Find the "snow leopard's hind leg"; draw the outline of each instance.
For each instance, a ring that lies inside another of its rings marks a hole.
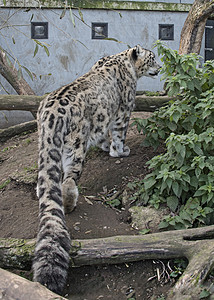
[[[75,208],[77,204],[79,194],[78,192],[78,188],[76,184],[76,182],[79,178],[81,175],[85,157],[86,151],[84,146],[76,143],[76,145],[66,145],[63,152],[62,164],[63,170],[63,171],[62,193],[64,209],[65,213],[69,213],[73,211]]]
[[[129,147],[125,145],[125,143],[126,135],[129,123],[130,115],[131,111],[124,115],[123,115],[117,119],[116,118],[116,122],[113,125],[111,130],[112,140],[110,147],[110,156],[115,157],[124,157],[129,156],[130,151]]]

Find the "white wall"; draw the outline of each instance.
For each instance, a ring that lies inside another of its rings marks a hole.
[[[84,20],[87,26],[75,17],[75,27],[74,27],[68,10],[63,18],[59,19],[63,9],[30,9],[30,12],[25,9],[15,9],[5,8],[0,10],[0,23],[2,27],[4,20],[8,20],[7,27],[1,29],[0,44],[4,49],[8,49],[19,61],[23,65],[36,75],[36,78],[32,81],[25,71],[23,73],[25,78],[37,95],[42,95],[72,81],[89,70],[94,63],[100,58],[106,55],[110,55],[127,49],[127,45],[133,46],[140,44],[147,49],[151,49],[154,43],[158,38],[159,31],[158,24],[174,24],[174,41],[167,41],[168,46],[174,49],[178,49],[180,34],[182,27],[187,15],[187,12],[147,11],[142,11],[124,10],[120,11],[104,10],[92,10],[86,9],[82,10]],[[33,57],[35,47],[35,43],[31,40],[31,21],[38,22],[49,22],[49,36],[47,40],[39,40],[50,45],[49,49],[50,55],[48,58],[43,48],[39,48],[37,55]],[[96,40],[91,39],[91,22],[108,22],[108,37],[117,39],[120,43],[112,41]],[[141,78],[138,84],[138,90],[143,90],[156,91],[162,89],[162,83],[159,76],[157,79]],[[11,93],[15,93],[6,81],[0,78],[5,88]],[[75,14],[80,17],[78,10],[72,9],[73,15]],[[0,93],[4,94],[6,92],[0,87]],[[0,127],[2,119],[4,119],[0,113]],[[11,36],[14,36],[15,44],[13,42]],[[203,53],[204,47],[201,48]]]
[[[126,49],[127,45],[134,46],[140,44],[146,48],[151,49],[155,41],[159,38],[158,33],[158,24],[175,24],[175,40],[166,42],[172,49],[178,49],[181,30],[186,17],[187,13],[144,11],[121,11],[121,18],[117,11],[95,10],[83,10],[84,21],[89,25],[87,26],[76,19],[76,27],[74,28],[68,11],[63,19],[59,20],[62,10],[60,9],[53,10],[45,9],[41,10],[37,9],[32,9],[28,12],[20,11],[14,14],[14,9],[3,9],[0,13],[1,20],[11,16],[10,23],[13,26],[0,31],[6,38],[0,37],[0,43],[3,48],[11,48],[15,56],[18,58],[19,62],[36,74],[37,78],[32,81],[25,72],[24,76],[34,91],[39,95],[49,92],[59,87],[72,81],[89,70],[92,65],[100,58],[106,55],[117,53]],[[40,48],[36,56],[33,56],[35,44],[31,39],[31,28],[30,21],[33,14],[33,22],[44,21],[48,21],[49,25],[49,39],[39,41],[49,43],[50,57],[47,56],[44,49]],[[108,27],[109,37],[121,41],[121,43],[117,43],[113,41],[95,40],[91,40],[91,22],[108,22]],[[159,90],[163,87],[159,80],[155,80],[144,78],[139,81],[138,90]],[[14,45],[10,35],[13,35],[16,42]],[[78,11],[73,10],[73,13],[79,16]],[[50,72],[53,75],[49,76]],[[6,87],[10,90],[9,86]]]

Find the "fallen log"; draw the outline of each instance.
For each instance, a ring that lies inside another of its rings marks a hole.
[[[20,110],[27,111],[36,112],[38,108],[40,102],[46,95],[41,96],[23,95],[0,95],[0,110]],[[164,105],[168,102],[173,99],[172,97],[164,96],[152,96],[140,95],[136,95],[136,102],[135,111],[145,111],[152,112],[156,109]]]
[[[31,111],[35,115],[38,108],[40,102],[45,96],[20,95],[19,95],[0,95],[0,110],[14,110]],[[139,111],[152,112],[161,107],[167,104],[172,98],[165,96],[154,96],[136,95],[136,100],[135,111]],[[33,121],[27,122],[9,127],[5,129],[0,129],[0,142],[4,142],[14,136],[23,132],[36,129],[37,125],[35,120]]]
[[[140,95],[136,95],[135,106],[134,111],[138,111],[153,112],[157,109],[165,105],[171,100],[175,99],[175,98],[167,96],[152,96]]]
[[[0,95],[0,110],[15,110],[28,111],[32,111],[36,112],[38,108],[40,101],[46,96],[26,95]]]
[[[36,300],[66,300],[66,298],[64,298],[52,292],[45,287],[40,284],[36,282],[32,282],[26,279],[15,274],[14,274],[2,269],[0,269],[0,299],[4,299],[13,300],[17,299],[22,300],[27,300],[31,299]]]
[[[0,129],[0,142],[4,142],[11,138],[12,137],[23,133],[24,132],[32,131],[36,129],[37,127],[37,122],[38,121],[34,120],[32,121],[31,121],[23,123],[9,127],[5,129]]]
[[[199,299],[199,295],[202,289],[201,286],[214,266],[214,225],[195,229],[171,231],[151,234],[147,235],[129,236],[118,236],[106,238],[83,240],[73,240],[71,252],[71,265],[76,266],[103,264],[116,264],[126,262],[130,262],[148,259],[168,259],[186,257],[189,262],[188,266],[184,273],[170,292],[167,299],[180,300],[195,299]],[[29,269],[31,264],[35,240],[0,239],[0,267],[7,268],[16,268]]]

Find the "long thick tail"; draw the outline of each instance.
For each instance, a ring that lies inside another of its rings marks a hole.
[[[38,281],[49,289],[56,293],[61,294],[65,285],[67,277],[67,271],[69,266],[69,262],[70,238],[66,226],[65,226],[63,213],[57,209],[52,208],[48,211],[44,212],[41,218],[39,232],[37,237],[37,241],[35,251],[33,265],[34,277],[34,281]]]
[[[37,191],[39,199],[39,229],[35,251],[33,264],[34,280],[41,283],[54,292],[61,294],[65,285],[66,281],[69,264],[70,238],[65,222],[65,217],[63,207],[61,186],[62,170],[61,162],[62,154],[61,149],[53,145],[43,145],[49,137],[44,138],[45,134],[45,128],[43,127],[40,132],[41,137],[40,140],[39,168]]]

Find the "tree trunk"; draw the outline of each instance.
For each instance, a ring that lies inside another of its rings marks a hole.
[[[14,68],[12,67],[8,64],[8,60],[6,59],[6,55],[4,51],[2,50],[0,50],[0,73],[11,85],[17,93],[17,94],[22,95],[26,95],[24,94],[31,95],[35,95],[34,91],[31,88],[28,84],[18,73],[18,72],[14,66]]]
[[[189,260],[189,265],[174,287],[169,293],[167,300],[185,300],[189,299],[194,300],[199,299],[200,292],[203,288],[201,286],[204,282],[208,274],[214,265],[214,225],[201,228],[185,230],[170,231],[146,235],[130,236],[118,236],[106,238],[83,240],[72,240],[71,263],[76,266],[100,264],[114,264],[126,262],[130,262],[148,259],[169,259],[174,258],[185,257]],[[30,269],[35,242],[34,240],[0,239],[0,267],[9,268]]]
[[[1,48],[0,50],[0,73],[10,84],[19,95],[35,95],[34,91],[33,91],[29,85],[19,73],[16,69],[15,67],[12,67],[12,63],[7,63],[10,62],[9,59],[6,58],[6,54]],[[33,111],[31,111],[31,112],[35,119],[36,117],[36,113]]]
[[[24,300],[31,300],[29,299],[38,300],[66,300],[66,298],[64,298],[52,292],[45,287],[40,284],[36,282],[32,282],[26,279],[2,269],[0,269],[0,299],[15,300],[15,299]]]
[[[200,52],[201,44],[207,19],[214,11],[214,1],[212,0],[195,0],[190,10],[183,27],[181,33],[179,50],[179,54],[197,53],[198,55]]]

